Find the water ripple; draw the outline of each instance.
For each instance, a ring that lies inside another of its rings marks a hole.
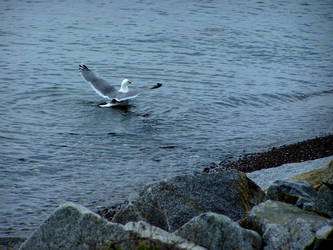
[[[298,1],[256,2],[200,2],[190,5],[183,2],[140,1],[130,4],[119,1],[98,3],[90,2],[70,3],[66,1],[53,1],[51,9],[48,2],[21,1],[19,5],[1,0],[0,45],[1,60],[0,65],[0,151],[1,181],[0,235],[28,235],[57,206],[65,201],[75,201],[91,208],[121,201],[140,186],[150,181],[199,170],[207,163],[304,139],[333,132],[333,66],[332,48],[333,34],[332,4],[328,1],[309,0],[306,5]],[[163,87],[155,91],[147,91],[123,109],[103,109],[96,105],[102,101],[81,78],[77,68],[83,62],[118,87],[124,77],[131,79],[134,87],[141,89],[163,81]]]

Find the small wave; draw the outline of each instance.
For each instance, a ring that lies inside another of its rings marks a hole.
[[[230,96],[226,98],[222,101],[214,102],[217,104],[228,107],[250,106],[255,107],[259,107],[272,106],[276,104],[290,103],[294,103],[300,101],[302,101],[319,96],[329,95],[333,95],[333,89],[329,90],[325,90],[309,93],[302,93],[298,92],[290,93],[273,93],[251,94],[247,94],[240,96]]]

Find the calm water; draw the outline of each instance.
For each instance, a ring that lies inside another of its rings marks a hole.
[[[66,1],[0,1],[0,235],[28,235],[57,206],[65,201],[74,201],[93,209],[121,201],[131,192],[145,183],[163,178],[202,170],[203,166],[240,154],[260,151],[276,146],[322,135],[333,132],[333,4],[332,0],[285,1],[199,1],[112,1],[74,2]],[[163,81],[164,87],[148,93],[133,101],[127,109],[98,108],[97,104],[103,101],[82,79],[77,69],[82,62],[118,86],[125,76],[134,82],[132,87],[143,88]]]

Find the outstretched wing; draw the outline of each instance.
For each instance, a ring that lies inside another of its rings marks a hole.
[[[121,92],[118,92],[116,96],[117,97],[114,97],[115,100],[119,102],[124,101],[135,98],[141,93],[141,91],[135,90],[129,90],[129,91],[125,93]]]
[[[119,102],[135,98],[142,93],[146,92],[145,91],[150,89],[154,89],[158,88],[162,86],[162,83],[157,83],[152,87],[148,88],[146,87],[145,89],[141,90],[130,90],[126,93],[118,92],[118,93],[114,99]]]
[[[90,70],[87,66],[83,65],[79,65],[79,70],[80,70],[83,77],[90,85],[96,93],[104,98],[111,99],[115,98],[117,94],[117,90],[112,86],[105,80],[95,75],[95,73]]]

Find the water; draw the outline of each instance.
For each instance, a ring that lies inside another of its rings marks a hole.
[[[76,2],[66,1],[0,1],[0,235],[28,235],[63,201],[77,202],[94,210],[126,199],[129,194],[147,182],[202,170],[203,166],[245,153],[255,152],[333,132],[333,4],[332,0],[286,1],[185,1],[113,1]],[[117,86],[125,76],[134,82],[133,87],[142,88],[162,81],[165,86],[133,100],[127,109],[105,109],[96,107],[102,101],[79,75],[78,65],[84,63]]]

